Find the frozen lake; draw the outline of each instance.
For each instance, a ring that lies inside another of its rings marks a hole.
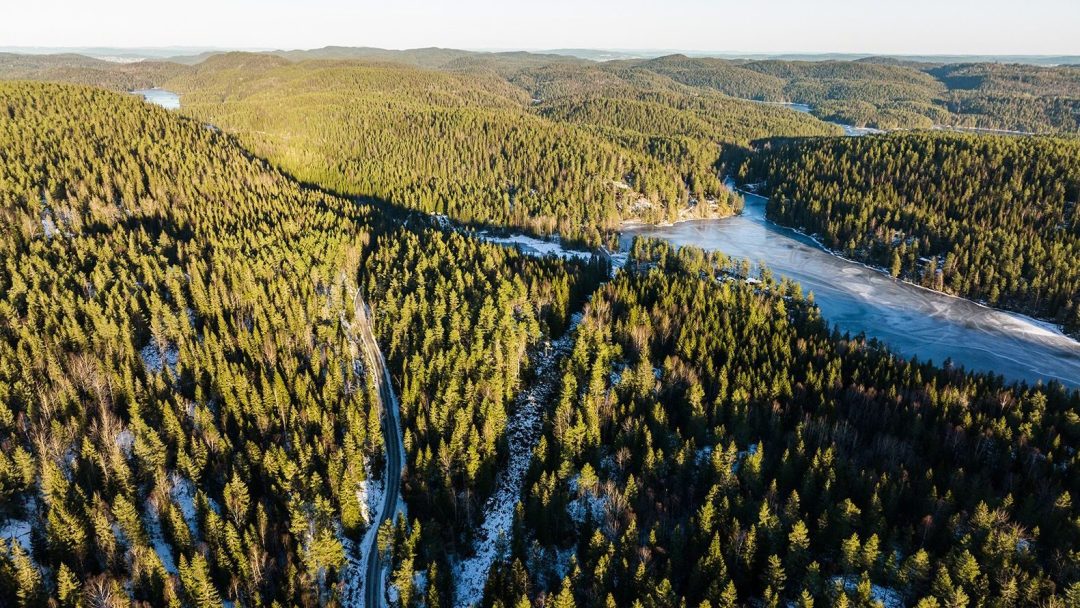
[[[158,88],[151,89],[143,89],[132,91],[132,94],[136,94],[142,96],[146,101],[170,110],[178,109],[180,106],[180,98],[178,94],[170,91]]]
[[[662,238],[677,246],[690,245],[723,252],[730,256],[764,262],[776,275],[783,275],[799,282],[805,292],[811,292],[825,319],[842,330],[878,338],[904,357],[914,356],[940,364],[948,359],[969,369],[999,373],[1010,379],[1030,381],[1055,379],[1073,387],[1080,386],[1080,344],[1048,324],[907,284],[856,262],[847,261],[824,250],[811,239],[765,220],[765,198],[747,194],[744,215],[722,219],[685,222],[670,226],[635,226],[623,230],[622,243],[624,250],[636,234]]]
[[[875,134],[884,133],[885,131],[869,127],[858,127],[847,124],[825,121],[839,126],[843,129],[845,135],[854,137]],[[750,100],[762,104],[786,107],[795,111],[808,114],[812,112],[812,107],[806,103],[777,102]]]

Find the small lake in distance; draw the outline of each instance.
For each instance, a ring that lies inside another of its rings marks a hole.
[[[132,91],[131,93],[142,96],[146,101],[162,107],[169,110],[174,110],[180,108],[180,96],[176,93],[164,89],[156,88],[150,89],[141,89]]]

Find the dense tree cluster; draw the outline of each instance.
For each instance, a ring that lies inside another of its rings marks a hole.
[[[717,169],[719,153],[735,158],[753,140],[773,135],[798,136],[837,134],[840,129],[803,115],[775,107],[763,106],[723,97],[666,93],[637,93],[637,99],[611,96],[609,91],[596,95],[562,97],[536,106],[544,117],[591,127],[598,133],[629,148],[640,150],[667,166],[676,168],[688,190],[693,207],[684,216],[696,213],[700,218],[715,215],[717,206],[725,213],[742,206],[737,196],[723,187]]]
[[[641,151],[572,124],[545,119],[531,112],[523,92],[496,76],[462,75],[390,65],[314,62],[274,66],[247,60],[241,79],[227,58],[214,58],[190,78],[169,84],[184,92],[184,112],[237,133],[248,146],[300,178],[346,194],[376,197],[409,208],[448,215],[461,222],[508,225],[540,234],[560,233],[565,237],[595,245],[624,218],[637,217],[651,221],[673,218],[689,201],[689,192],[678,170]],[[727,194],[713,175],[707,195]]]
[[[31,607],[51,595],[73,606],[80,586],[89,606],[119,596],[153,604],[209,605],[225,597],[253,604],[313,604],[325,598],[343,563],[342,528],[354,534],[362,523],[354,486],[365,477],[363,461],[382,452],[378,413],[362,378],[356,377],[339,315],[352,313],[348,284],[356,280],[368,209],[303,190],[216,133],[131,97],[68,86],[0,84],[0,260],[0,444],[0,517],[27,525],[29,532],[0,551],[0,595]]]
[[[455,567],[467,556],[485,504],[509,458],[508,428],[523,387],[550,379],[558,397],[539,405],[543,423],[510,535],[498,539],[483,606],[867,606],[877,600],[927,608],[1080,604],[1079,393],[897,359],[884,345],[832,331],[797,285],[724,256],[639,238],[624,269],[613,276],[606,255],[585,261],[533,256],[475,238],[468,224],[500,225],[600,245],[621,222],[731,213],[741,204],[718,180],[728,170],[770,193],[769,217],[820,235],[827,246],[927,286],[1056,319],[1080,331],[1080,148],[1075,140],[914,133],[864,138],[819,137],[838,130],[805,113],[729,97],[809,101],[820,115],[910,125],[978,114],[973,125],[1067,125],[1076,95],[1073,72],[1020,66],[923,66],[877,62],[739,62],[672,57],[599,64],[565,57],[444,50],[323,49],[318,51],[213,56],[195,68],[101,66],[86,58],[0,59],[0,75],[90,82],[111,88],[169,83],[184,95],[181,114],[155,108],[133,97],[80,86],[0,81],[0,604],[22,606],[335,606],[355,599],[359,539],[373,521],[366,494],[378,488],[384,461],[381,401],[359,347],[358,323],[371,323],[400,399],[405,454],[403,492],[409,514],[372,531],[389,564],[394,608],[452,606]],[[563,360],[535,356],[558,337]]]
[[[352,329],[359,293],[371,304],[407,409],[406,434],[410,439],[410,491],[430,490],[432,503],[476,508],[503,440],[507,403],[529,365],[526,349],[552,331],[562,332],[569,310],[605,268],[531,258],[451,232],[399,229],[366,206],[299,186],[212,129],[128,97],[82,87],[0,83],[0,479],[0,597],[16,605],[37,606],[51,598],[63,605],[219,605],[223,599],[250,605],[324,605],[337,603],[355,542],[370,520],[356,490],[382,473],[381,414]],[[428,514],[418,496],[416,539]],[[454,492],[463,488],[474,497],[461,501]]]
[[[893,274],[932,288],[1062,322],[1070,332],[1080,328],[1080,142],[1047,138],[923,134],[895,134],[887,136],[807,140],[774,146],[744,167],[744,179],[762,184],[771,197],[766,211],[772,219],[820,236],[827,246],[851,257],[887,268]]]
[[[581,94],[603,88],[613,96],[633,97],[643,91],[689,94],[718,93],[736,98],[810,104],[814,115],[833,122],[887,129],[941,126],[1049,133],[1080,133],[1080,68],[1074,65],[1044,66],[987,62],[942,64],[873,57],[852,61],[735,60],[677,55],[641,60],[593,61],[570,56],[519,52],[490,53],[434,48],[397,51],[373,48],[327,47],[319,49],[271,52],[260,56],[281,62],[319,60],[346,62],[384,62],[446,72],[482,79],[497,76],[531,92],[538,101]],[[174,78],[186,79],[194,70],[177,62],[196,63],[203,56],[127,64],[118,64],[76,55],[31,56],[0,53],[0,79],[22,78],[93,84],[119,90],[162,85]],[[221,57],[211,52],[207,64],[212,65]],[[238,72],[232,75],[241,79],[250,75]]]
[[[565,361],[562,391],[534,457],[530,488],[517,516],[513,538],[488,582],[486,606],[520,606],[532,602],[550,606],[871,606],[873,600],[925,607],[979,605],[1067,605],[1080,595],[1077,547],[1080,539],[1076,442],[1080,439],[1080,394],[1052,387],[1006,387],[993,377],[968,375],[894,357],[879,345],[833,334],[794,284],[775,281],[765,268],[756,276],[721,255],[638,240],[629,271],[598,291],[585,310],[572,354]]]
[[[566,264],[553,258],[536,260],[523,257],[514,250],[451,233],[445,236],[433,231],[417,234],[401,229],[383,236],[365,266],[366,290],[378,304],[374,310],[378,332],[391,368],[401,370],[400,400],[408,471],[403,489],[413,518],[422,524],[424,554],[433,560],[445,560],[476,524],[480,509],[493,488],[498,464],[505,460],[505,428],[513,412],[509,405],[523,384],[530,352],[545,336],[560,335],[568,324],[570,310],[577,309],[607,270],[599,261],[570,274]]]

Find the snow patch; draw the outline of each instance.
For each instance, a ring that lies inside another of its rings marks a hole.
[[[57,234],[57,228],[50,212],[43,212],[41,222],[45,238],[51,238]]]
[[[151,543],[154,549],[162,563],[165,570],[170,574],[177,574],[178,572],[171,548],[164,538],[161,528],[159,516],[156,509],[148,499],[145,505],[145,522],[149,535]]]
[[[384,484],[382,480],[374,480],[369,477],[358,484],[356,494],[361,507],[362,515],[366,524],[370,526],[374,517],[378,513],[382,506],[385,499],[385,495]]]
[[[626,362],[620,360],[612,363],[611,370],[609,374],[609,382],[612,387],[616,387],[621,381],[629,366]]]
[[[426,571],[416,571],[413,575],[413,583],[416,596],[423,596],[426,594],[428,583],[428,576]]]
[[[179,356],[179,351],[174,345],[169,345],[164,349],[164,353],[158,348],[156,344],[152,343],[144,347],[140,351],[140,356],[146,369],[152,373],[160,373],[164,368],[168,367],[170,373],[175,375],[178,366]]]
[[[876,603],[880,603],[885,608],[904,608],[904,604],[902,595],[892,588],[871,584],[871,600]],[[845,577],[835,576],[830,579],[830,583],[834,585],[842,581],[845,592],[850,593],[856,592],[860,581],[853,577]]]
[[[535,355],[535,383],[520,393],[515,402],[506,430],[509,458],[506,468],[498,475],[496,488],[484,507],[483,522],[473,541],[473,555],[454,565],[453,574],[457,584],[454,605],[459,608],[468,608],[481,602],[489,571],[496,558],[500,546],[506,543],[496,542],[501,538],[509,540],[516,505],[519,501],[532,456],[541,434],[545,407],[551,402],[560,377],[557,371],[558,361],[571,351],[574,331],[583,316],[579,313],[571,317],[571,326],[565,334]]]
[[[587,518],[593,521],[598,521],[606,511],[608,503],[608,497],[591,492],[585,491],[568,503],[567,508],[568,515],[579,526],[584,525]]]
[[[122,450],[127,457],[131,457],[133,450],[134,437],[132,433],[129,429],[125,429],[117,434],[115,441],[117,446]]]
[[[700,466],[710,463],[713,451],[713,446],[706,446],[695,451],[695,465]]]
[[[509,236],[495,236],[485,233],[478,233],[478,237],[486,241],[506,246],[517,248],[520,252],[537,257],[545,257],[550,255],[566,259],[589,260],[592,256],[592,252],[564,248],[560,242],[539,239],[521,234],[513,234]]]
[[[183,517],[193,535],[197,535],[197,522],[196,511],[194,503],[195,489],[191,481],[175,473],[170,474],[170,482],[172,486],[170,493],[171,498],[176,502],[180,509]]]
[[[32,527],[29,521],[16,519],[9,519],[0,529],[0,539],[7,541],[17,541],[28,554],[32,551],[32,546],[31,535]]]

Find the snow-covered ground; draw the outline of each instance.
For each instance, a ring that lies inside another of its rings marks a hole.
[[[132,432],[128,429],[124,429],[117,434],[115,439],[116,443],[129,459],[132,455],[133,451],[134,439]]]
[[[28,554],[32,549],[31,535],[32,527],[29,521],[17,519],[7,519],[0,528],[0,539],[7,541],[16,540]]]
[[[146,369],[152,373],[159,373],[167,367],[171,373],[175,375],[179,359],[179,352],[177,348],[171,345],[166,348],[163,356],[159,348],[153,342],[144,347],[140,351],[140,356]]]
[[[366,466],[368,478],[359,484],[356,492],[364,521],[368,527],[363,538],[358,546],[342,534],[338,534],[345,550],[346,562],[341,578],[345,582],[342,597],[345,606],[360,606],[363,602],[363,585],[368,559],[367,550],[378,529],[378,525],[372,525],[373,520],[381,512],[385,498],[383,481],[370,479],[370,468]]]
[[[163,535],[157,510],[151,502],[147,500],[145,506],[145,515],[144,519],[151,543],[154,549],[162,563],[165,570],[170,574],[177,574],[178,572],[171,548],[169,544],[165,539]]]
[[[607,496],[598,491],[579,489],[576,476],[570,483],[571,491],[578,495],[568,503],[567,508],[568,516],[579,526],[583,525],[587,519],[598,521],[605,515],[608,504]]]
[[[485,233],[478,233],[478,237],[484,240],[502,245],[515,247],[526,254],[541,257],[552,255],[566,259],[588,260],[592,257],[592,252],[564,248],[560,242],[538,239],[527,235],[515,234],[508,236],[495,236]]]
[[[172,499],[176,502],[180,509],[183,517],[193,535],[198,535],[196,511],[194,503],[195,489],[191,481],[176,473],[170,474],[170,480],[172,487],[170,494]]]
[[[569,330],[542,352],[537,352],[535,364],[535,383],[519,394],[507,426],[509,460],[505,469],[499,474],[495,491],[485,505],[481,524],[473,543],[473,555],[455,564],[454,575],[456,586],[454,605],[463,608],[477,605],[481,602],[484,588],[491,566],[498,557],[498,548],[507,544],[497,542],[501,536],[506,538],[510,533],[516,504],[520,501],[523,485],[535,447],[541,435],[544,409],[554,396],[560,376],[557,372],[558,361],[572,349],[573,333],[581,318],[581,314],[574,314]]]
[[[871,601],[880,603],[885,608],[904,608],[904,604],[902,595],[894,589],[877,585],[871,585]],[[837,576],[830,579],[831,584],[836,584],[842,581],[846,592],[853,593],[857,590],[860,581],[854,577],[841,577]]]

